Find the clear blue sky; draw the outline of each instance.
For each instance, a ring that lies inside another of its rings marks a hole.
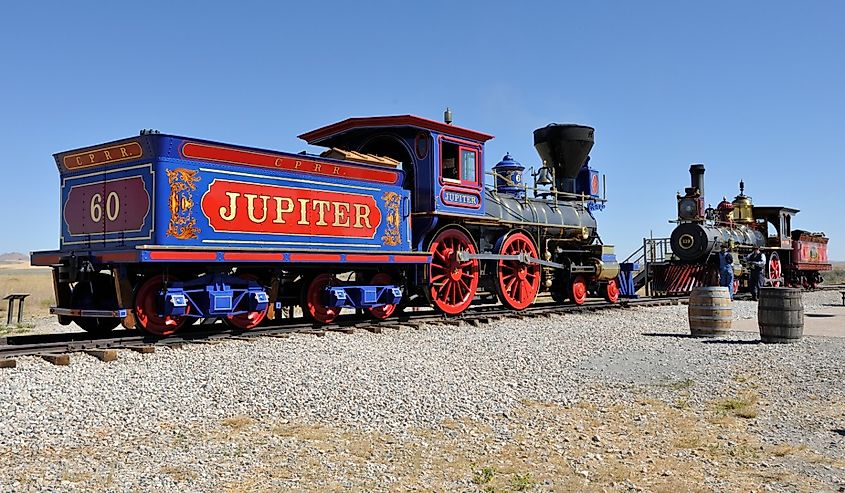
[[[58,248],[59,182],[52,153],[137,134],[140,128],[286,151],[311,150],[295,135],[347,117],[409,113],[440,120],[444,107],[452,107],[456,124],[495,134],[486,151],[488,169],[507,151],[529,167],[539,161],[532,144],[532,129],[553,122],[578,122],[597,128],[592,164],[607,174],[610,204],[598,217],[603,238],[626,257],[647,234],[668,235],[676,209],[674,193],[688,184],[689,163],[705,162],[707,200],[715,205],[723,195],[735,196],[740,177],[757,205],[788,205],[802,210],[793,226],[829,234],[831,258],[845,261],[845,221],[840,200],[845,186],[845,3],[838,1],[786,2],[585,2],[248,2],[9,2],[0,20],[1,113],[0,252]]]

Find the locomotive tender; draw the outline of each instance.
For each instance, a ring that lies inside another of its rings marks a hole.
[[[751,197],[745,195],[745,183],[740,181],[740,193],[730,202],[726,198],[714,209],[704,207],[704,164],[694,164],[690,166],[691,184],[682,195],[677,195],[678,211],[677,224],[671,235],[670,244],[675,260],[651,266],[654,277],[652,285],[655,291],[676,294],[689,293],[694,287],[718,284],[718,255],[721,245],[725,244],[734,254],[735,292],[748,288],[748,271],[743,258],[756,247],[760,247],[767,257],[764,273],[767,285],[813,288],[823,281],[821,272],[832,268],[827,255],[828,238],[824,234],[792,229],[792,218],[799,210],[782,206],[754,206]]]
[[[541,290],[549,290],[554,300],[582,303],[590,293],[616,302],[618,265],[612,247],[601,243],[592,210],[602,207],[597,172],[587,165],[594,129],[585,126],[552,124],[534,131],[535,146],[543,160],[533,188],[522,185],[523,166],[508,156],[493,169],[496,187],[484,185],[484,144],[492,135],[411,115],[350,118],[299,136],[310,144],[328,148],[319,155],[278,152],[144,131],[139,136],[54,155],[61,177],[61,230],[59,250],[32,253],[31,264],[53,266],[56,306],[50,309],[64,325],[74,321],[86,331],[104,333],[119,325],[165,336],[200,318],[221,318],[232,327],[247,330],[301,306],[305,316],[319,323],[331,323],[344,307],[367,311],[376,319],[388,318],[399,307],[429,305],[448,315],[458,315],[477,299],[497,297],[504,305],[519,311],[531,305]]]

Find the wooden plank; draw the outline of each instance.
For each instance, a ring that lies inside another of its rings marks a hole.
[[[118,356],[117,350],[113,349],[107,349],[103,350],[90,350],[86,351],[87,354],[92,356],[98,359],[103,362],[109,362],[117,360]]]
[[[57,355],[53,354],[49,354],[40,356],[46,361],[58,366],[66,366],[70,364],[70,354],[61,354]]]
[[[136,352],[143,354],[147,354],[154,353],[155,351],[155,346],[149,345],[145,345],[143,346],[134,346],[127,348],[129,349]]]
[[[16,361],[17,360],[13,359],[3,358],[5,359],[0,359],[0,368],[15,368],[16,366]]]
[[[381,334],[383,330],[381,326],[377,325],[368,325],[360,327],[372,333],[379,334]]]

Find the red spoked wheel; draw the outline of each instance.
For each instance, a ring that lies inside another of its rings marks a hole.
[[[186,325],[190,318],[186,316],[159,315],[163,310],[162,301],[162,292],[165,287],[164,276],[156,275],[146,280],[136,291],[134,309],[138,325],[143,331],[156,336],[167,336],[171,335]],[[168,276],[168,281],[172,282],[178,280],[172,276]],[[190,311],[190,304],[186,309]]]
[[[386,304],[381,306],[369,308],[369,312],[373,318],[380,320],[386,319],[392,315],[396,309],[397,305],[391,304]],[[370,281],[370,285],[387,285],[392,284],[392,277],[386,273],[377,273]]]
[[[516,260],[500,260],[497,265],[497,291],[499,299],[505,306],[515,310],[522,310],[529,306],[535,299],[539,291],[540,283],[540,266],[536,264],[526,264]],[[499,255],[518,255],[523,252],[534,258],[538,257],[537,250],[531,239],[523,233],[514,233],[506,238],[502,243],[499,251]]]
[[[778,256],[776,252],[772,252],[768,264],[768,274],[769,282],[772,287],[781,287],[782,269],[781,264]]]
[[[579,275],[572,280],[569,285],[569,297],[576,305],[580,305],[584,303],[587,297],[587,288],[585,278]]]
[[[333,275],[325,273],[316,276],[307,283],[304,292],[302,305],[303,313],[309,318],[319,323],[328,324],[334,321],[342,309],[338,307],[330,307],[325,305],[325,288],[337,282]]]
[[[226,317],[225,322],[228,325],[233,328],[243,330],[249,330],[258,326],[265,318],[267,314],[267,307],[263,310],[259,311],[252,311],[236,315]],[[252,274],[240,274],[238,278],[248,281],[254,281],[258,282],[258,277]],[[245,304],[247,302],[246,297],[241,301]]]
[[[618,302],[620,294],[616,279],[611,279],[604,285],[600,289],[602,297],[607,301],[611,303],[615,303]]]
[[[459,229],[452,228],[441,231],[432,241],[429,250],[432,254],[432,259],[429,270],[429,296],[432,302],[437,309],[449,315],[455,315],[460,313],[470,306],[476,293],[479,280],[479,262],[475,258],[461,263],[457,257],[458,252],[465,251],[471,254],[476,254],[475,246],[469,237]]]
[[[733,294],[737,294],[739,292],[740,280],[735,278],[732,284],[733,284],[732,288],[733,290]]]

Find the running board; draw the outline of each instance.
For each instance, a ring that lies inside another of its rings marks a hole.
[[[50,313],[55,315],[75,317],[113,318],[123,318],[131,311],[127,309],[111,310],[100,310],[78,309],[62,308],[51,306],[50,309]]]

